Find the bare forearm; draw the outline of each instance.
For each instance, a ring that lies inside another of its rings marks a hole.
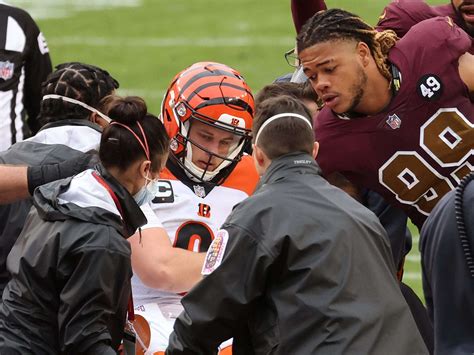
[[[142,231],[142,238],[137,233],[129,239],[132,249],[132,265],[134,272],[146,286],[166,291],[175,292],[186,292],[201,280],[201,272],[205,257],[205,253],[197,253],[178,248],[174,248],[171,244],[166,231],[162,228],[152,228]]]
[[[171,292],[175,292],[179,293],[188,291],[198,282],[202,279],[201,272],[206,253],[197,253],[177,248],[173,248],[174,250],[173,255],[170,255],[167,259],[163,261],[160,267],[162,276],[160,284],[161,284],[161,288]]]
[[[36,187],[63,178],[72,176],[97,164],[97,158],[93,151],[86,153],[81,153],[68,160],[56,163],[33,166],[7,165],[0,165],[0,204],[6,204],[29,197],[33,192]]]
[[[0,204],[5,204],[29,197],[27,177],[27,166],[22,166],[0,165]]]

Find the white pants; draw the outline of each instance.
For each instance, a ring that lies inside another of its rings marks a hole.
[[[168,345],[169,337],[173,330],[173,325],[176,317],[165,317],[157,303],[150,303],[135,308],[135,314],[140,315],[146,319],[150,329],[150,342],[146,351],[144,355],[153,355],[155,352],[160,351],[164,352]],[[138,334],[137,337],[143,338],[141,337],[147,338],[148,337]]]
[[[182,309],[182,306],[170,305],[159,305],[156,303],[150,303],[148,304],[142,305],[135,308],[135,314],[143,317],[148,324],[150,330],[150,334],[137,334],[137,337],[143,339],[150,337],[150,344],[145,344],[147,348],[144,355],[152,355],[156,352],[164,352],[168,345],[169,337],[173,330],[173,326],[176,319]],[[232,338],[220,344],[219,349],[223,349],[231,346],[232,342]]]

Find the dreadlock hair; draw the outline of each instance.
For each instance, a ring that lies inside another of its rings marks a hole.
[[[42,85],[42,96],[50,94],[56,94],[72,98],[85,103],[94,108],[100,109],[98,106],[101,99],[110,94],[119,87],[119,83],[106,71],[96,66],[75,62],[69,62],[58,65],[55,71],[48,76],[46,80]],[[40,122],[41,126],[48,123],[68,119],[89,119],[90,111],[78,105],[60,100],[42,100],[40,110]]]
[[[297,49],[298,53],[309,47],[319,43],[334,40],[354,40],[358,42],[364,42],[369,48],[377,66],[381,74],[391,82],[392,77],[389,66],[387,63],[387,56],[390,48],[394,46],[398,38],[395,32],[391,30],[379,32],[365,22],[358,16],[344,10],[338,9],[331,9],[318,12],[305,23],[297,37]]]

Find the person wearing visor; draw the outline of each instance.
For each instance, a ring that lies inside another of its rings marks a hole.
[[[147,108],[143,100],[135,97],[115,98],[109,107],[108,114],[113,120],[105,129],[100,142],[99,154],[101,163],[71,178],[56,181],[37,188],[34,193],[33,200],[34,207],[29,214],[22,232],[8,257],[7,266],[12,278],[3,292],[3,302],[0,306],[0,348],[2,354],[115,354],[122,340],[128,305],[131,300],[131,251],[127,238],[148,221],[139,206],[145,204],[156,194],[156,182],[167,158],[169,139],[163,126],[157,117],[147,113]]]
[[[92,150],[97,151],[99,145],[102,128],[107,124],[98,109],[103,98],[113,93],[119,84],[107,71],[91,65],[75,62],[59,64],[43,84],[42,91],[43,98],[40,109],[40,121],[42,128],[36,135],[24,141],[16,143],[6,151],[0,153],[0,164],[31,166],[32,168],[26,168],[12,167],[12,169],[22,169],[27,171],[28,183],[29,193],[32,194],[35,187],[47,182],[75,174],[85,169],[91,163],[91,155],[85,153]],[[14,203],[0,205],[0,295],[9,279],[9,275],[6,269],[6,260],[9,252],[24,226],[27,215],[32,205],[31,197]],[[67,166],[62,165],[59,169],[55,164],[68,161]],[[26,191],[21,195],[27,195]]]
[[[203,269],[204,278],[182,300],[184,310],[176,321],[166,354],[214,354],[217,345],[233,336],[233,354],[428,354],[397,283],[389,244],[385,232],[375,215],[341,190],[331,185],[320,176],[320,171],[314,159],[320,146],[315,142],[310,113],[300,101],[288,96],[266,99],[258,108],[253,131],[253,158],[257,169],[262,176],[260,185],[254,195],[236,205],[216,235],[208,251]]]
[[[160,190],[150,205],[162,223],[163,228],[153,228],[143,227],[141,235],[131,236],[133,276],[132,283],[136,317],[144,326],[134,326],[145,331],[138,333],[138,342],[147,354],[161,353],[166,349],[174,321],[182,309],[181,303],[182,293],[186,292],[202,278],[201,271],[205,255],[220,226],[232,209],[234,205],[251,195],[258,181],[258,176],[250,156],[243,153],[249,143],[254,111],[254,100],[250,89],[240,74],[235,70],[223,64],[208,62],[194,64],[177,74],[171,83],[163,99],[160,117],[170,138],[170,155],[159,182]]]

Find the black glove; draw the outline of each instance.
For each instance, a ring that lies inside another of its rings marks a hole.
[[[99,160],[98,157],[97,152],[91,151],[81,155],[80,157],[64,161],[59,163],[36,166],[31,166],[27,168],[28,189],[31,196],[35,188],[49,182],[72,176],[92,167],[97,164]]]

